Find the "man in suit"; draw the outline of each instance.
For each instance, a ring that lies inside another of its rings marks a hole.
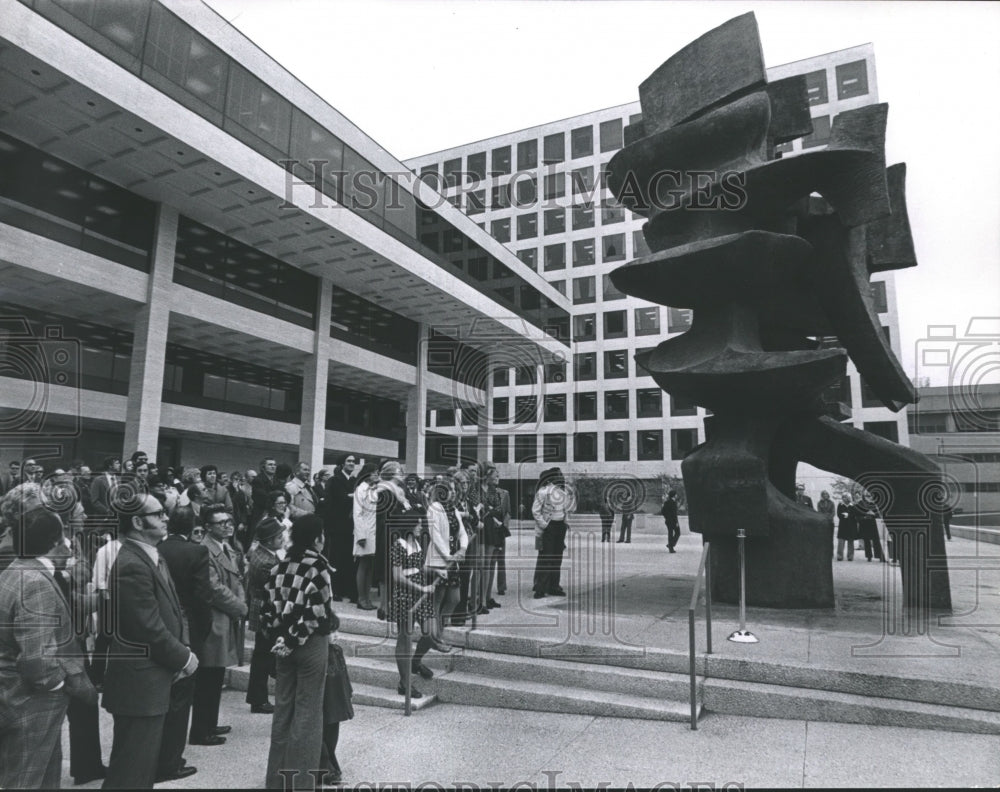
[[[319,503],[319,498],[310,483],[311,467],[308,462],[300,462],[297,467],[296,474],[285,484],[285,489],[289,497],[290,518],[316,513]]]
[[[189,739],[191,745],[219,745],[225,742],[223,735],[231,731],[231,726],[218,726],[218,716],[225,670],[226,666],[238,664],[237,646],[240,637],[239,620],[247,615],[247,606],[237,559],[228,541],[234,533],[234,521],[222,504],[209,504],[202,509],[201,518],[206,534],[202,544],[209,552],[209,567],[211,619],[209,633],[198,649],[200,665],[195,680],[194,700]]]
[[[280,489],[276,476],[277,464],[275,458],[267,457],[261,460],[259,474],[252,480],[252,502],[253,506],[249,528],[251,535],[257,523],[267,511],[267,499],[270,492],[276,489]]]
[[[195,524],[195,517],[190,507],[178,507],[170,517],[167,536],[157,547],[171,574],[189,630],[189,647],[197,654],[208,635],[211,623],[211,609],[209,605],[212,595],[209,573],[209,554],[207,548],[189,540]],[[158,783],[187,777],[196,773],[196,768],[185,763],[183,753],[187,738],[189,720],[194,694],[194,676],[175,682],[172,687],[170,705],[165,721],[156,779]]]
[[[8,471],[0,475],[0,495],[4,494],[20,484],[21,482],[21,465],[19,461],[14,460],[9,463]]]
[[[354,539],[353,532],[353,494],[358,481],[353,475],[356,463],[356,455],[347,453],[327,483],[323,504],[323,513],[325,536],[325,553],[335,570],[332,583],[335,599],[358,600],[357,583],[354,569],[353,556]],[[360,598],[362,602],[368,597],[365,591],[365,596]]]
[[[90,499],[95,516],[110,518],[114,517],[111,501],[112,496],[119,483],[119,476],[121,472],[121,460],[116,457],[107,457],[103,463],[101,473],[93,478],[90,490]]]
[[[67,694],[92,704],[96,703],[96,691],[87,677],[74,633],[70,607],[55,578],[54,556],[66,554],[62,522],[42,507],[25,513],[13,530],[13,546],[18,557],[0,575],[0,788],[59,788],[62,771],[61,731],[68,704]]]
[[[104,685],[103,705],[114,717],[114,736],[108,772],[103,787],[125,789],[152,788],[155,778],[164,725],[169,708],[172,683],[193,674],[198,669],[198,659],[188,646],[187,628],[180,602],[166,563],[160,556],[157,545],[165,536],[167,523],[163,506],[151,495],[138,493],[121,507],[118,529],[122,544],[109,578],[111,610],[117,620]]]

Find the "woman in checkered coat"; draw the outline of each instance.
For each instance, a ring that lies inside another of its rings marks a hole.
[[[339,620],[333,609],[331,575],[332,569],[322,553],[324,542],[323,521],[318,515],[310,514],[296,518],[292,523],[291,542],[285,560],[275,566],[265,586],[267,598],[261,611],[261,622],[266,626],[276,659],[275,711],[273,716],[266,782],[267,788],[287,788],[288,771],[297,772],[291,779],[292,789],[312,789],[316,780],[308,771],[320,768],[324,723],[323,696],[316,693],[324,689],[328,663],[328,642],[339,626]]]

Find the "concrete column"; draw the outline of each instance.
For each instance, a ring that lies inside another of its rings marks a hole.
[[[427,389],[425,375],[427,370],[428,346],[428,329],[426,323],[420,323],[418,330],[418,342],[415,385],[411,387],[407,399],[405,456],[407,471],[423,475],[426,463],[426,429],[425,425],[427,406]]]
[[[493,395],[493,358],[487,355],[487,371],[486,384],[483,395],[483,404],[478,413],[477,422],[476,455],[478,462],[491,461],[489,438],[489,416],[491,408]]]
[[[330,347],[332,340],[329,333],[332,305],[332,290],[330,280],[321,277],[317,302],[313,354],[304,365],[302,407],[300,421],[300,438],[299,461],[309,462],[314,472],[323,465],[325,445],[325,424]]]
[[[156,459],[160,426],[166,345],[168,332],[179,213],[173,208],[160,203],[157,213],[151,268],[145,304],[139,310],[135,320],[125,425],[123,455],[127,456],[138,449],[144,451],[152,461]]]

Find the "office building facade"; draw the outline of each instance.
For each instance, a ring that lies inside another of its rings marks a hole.
[[[569,354],[569,302],[538,274],[433,191],[413,179],[411,172],[206,5],[176,0],[107,3],[96,0],[0,0],[0,383],[0,459],[34,456],[48,468],[80,456],[93,465],[103,456],[141,449],[164,465],[217,463],[222,469],[245,468],[265,456],[320,465],[347,451],[366,459],[403,458],[414,471],[459,452],[451,438],[426,433],[425,412],[461,404],[468,416],[486,402],[489,358],[498,349],[522,347],[546,362]],[[485,423],[477,422],[463,449],[473,454],[486,445]]]

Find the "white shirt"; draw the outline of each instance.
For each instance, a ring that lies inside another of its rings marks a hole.
[[[92,580],[95,589],[99,591],[106,591],[108,587],[110,571],[116,559],[121,546],[121,540],[113,539],[97,550],[95,558]]]

